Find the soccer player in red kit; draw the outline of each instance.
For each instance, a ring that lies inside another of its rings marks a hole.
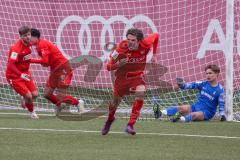
[[[40,38],[41,34],[39,30],[32,28],[31,31],[31,39],[32,45],[36,45],[36,50],[38,54],[41,58],[39,59],[31,59],[31,63],[37,63],[42,65],[46,67],[50,66],[50,75],[46,83],[44,90],[44,97],[50,101],[54,104],[60,109],[61,105],[62,102],[67,103],[73,105],[77,107],[78,111],[83,110],[83,108],[80,108],[82,101],[77,99],[70,95],[61,94],[62,93],[68,88],[71,82],[72,76],[73,76],[71,67],[68,62],[68,61],[57,47],[51,42],[45,39]],[[60,90],[60,94],[57,95],[53,94],[55,89],[56,89]]]
[[[115,70],[115,74],[116,78],[114,82],[113,97],[113,101],[110,103],[108,117],[102,130],[102,135],[106,135],[109,131],[112,123],[115,119],[115,113],[124,95],[127,95],[133,92],[135,93],[135,102],[134,102],[129,120],[125,130],[126,133],[133,135],[137,134],[136,133],[133,127],[140,113],[144,101],[145,83],[143,79],[147,56],[151,48],[153,48],[153,53],[152,62],[155,63],[156,61],[156,54],[159,36],[158,37],[158,33],[154,33],[145,38],[143,37],[143,33],[140,29],[132,28],[127,31],[126,36],[127,40],[123,40],[111,54],[110,59],[107,65],[107,70],[110,71]]]
[[[31,47],[30,43],[31,35],[31,30],[28,26],[23,26],[18,29],[20,30],[19,31],[20,39],[13,45],[11,47],[8,54],[8,59],[6,73],[6,77],[8,82],[11,86],[17,93],[23,97],[23,101],[22,104],[23,108],[27,108],[28,110],[31,114],[31,118],[34,119],[38,119],[38,115],[35,113],[34,108],[33,99],[35,99],[38,95],[38,93],[31,74],[29,70],[30,63],[29,61],[31,53]]]

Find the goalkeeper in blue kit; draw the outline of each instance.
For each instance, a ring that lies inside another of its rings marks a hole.
[[[183,79],[181,78],[177,78],[177,83],[180,89],[198,89],[199,91],[197,102],[191,105],[172,106],[166,109],[159,111],[158,111],[160,115],[159,116],[165,115],[170,116],[174,116],[176,117],[172,119],[173,122],[182,121],[180,122],[185,122],[209,120],[214,116],[217,110],[217,106],[219,106],[219,112],[221,119],[219,120],[224,121],[226,120],[224,109],[225,102],[224,97],[224,89],[222,85],[217,81],[218,76],[220,72],[220,68],[216,65],[209,65],[205,67],[206,79],[208,80],[195,82],[188,83],[184,83]]]

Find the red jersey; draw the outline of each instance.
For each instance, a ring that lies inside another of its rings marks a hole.
[[[50,70],[53,71],[57,69],[60,65],[64,64],[67,60],[58,48],[51,42],[45,39],[39,39],[39,41],[36,47],[36,50],[41,58],[42,59],[37,62],[36,60],[31,60],[32,63],[36,62],[42,64],[46,66],[50,66]]]
[[[125,78],[132,75],[139,74],[137,73],[143,74],[146,64],[147,55],[152,47],[153,49],[153,54],[156,54],[159,36],[158,37],[158,33],[154,33],[140,41],[139,46],[137,50],[129,50],[128,48],[128,44],[127,40],[122,41],[110,56],[110,60],[107,65],[107,69],[110,71],[111,70],[116,70],[115,72],[115,76],[119,78]],[[115,67],[115,64],[119,62],[119,61],[124,58],[128,58],[128,63],[123,66],[119,68],[120,67]]]
[[[21,73],[27,73],[28,75],[29,71],[30,61],[29,61],[31,53],[31,46],[30,44],[26,46],[26,44],[25,46],[20,38],[13,46],[12,45],[8,53],[8,60],[6,72],[6,77],[11,79],[12,78],[20,78]]]

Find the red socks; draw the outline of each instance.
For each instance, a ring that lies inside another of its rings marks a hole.
[[[72,96],[68,95],[64,97],[62,101],[63,102],[73,105],[78,105],[79,103],[79,101],[75,98]]]
[[[59,100],[58,97],[52,94],[48,96],[46,96],[46,100],[47,99],[57,106],[61,106],[59,105],[63,102],[73,105],[78,105],[78,103],[79,103],[77,99],[69,95],[66,96],[62,99],[64,100]]]
[[[34,108],[33,103],[25,103],[25,105],[29,112],[33,112]]]
[[[44,97],[47,99],[57,106],[60,106],[60,100],[57,98],[58,97],[52,94],[49,94],[51,95]]]
[[[138,117],[140,113],[140,111],[143,105],[143,100],[139,99],[138,99],[136,100],[135,101],[135,102],[132,108],[132,110],[129,121],[128,120],[128,125],[134,126],[133,125],[135,124]]]
[[[110,121],[114,120],[115,116],[114,116],[117,109],[118,108],[116,108],[111,104],[109,104],[109,110],[108,117],[108,121]]]
[[[128,120],[128,125],[134,125],[140,113],[140,111],[143,105],[143,100],[138,99],[136,100],[135,101],[135,102],[132,108],[132,110],[129,121]],[[108,120],[109,121],[115,120],[114,119],[115,117],[114,116],[117,109],[118,108],[116,108],[112,105],[110,103],[109,107]]]

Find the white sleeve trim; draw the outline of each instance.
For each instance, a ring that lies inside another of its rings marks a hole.
[[[119,54],[115,49],[114,51],[111,55],[114,60],[116,60]]]

